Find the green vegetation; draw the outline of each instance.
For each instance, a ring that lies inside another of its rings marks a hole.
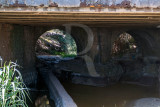
[[[69,34],[65,34],[65,33],[57,29],[53,29],[55,30],[47,31],[48,33],[48,35],[42,36],[39,38],[37,43],[36,50],[37,53],[39,54],[43,53],[41,54],[58,55],[59,55],[63,57],[75,57],[77,54],[77,48],[76,44],[74,40]]]
[[[24,83],[23,84],[23,80],[20,72],[17,68],[19,66],[15,63],[10,61],[8,64],[6,63],[3,64],[1,59],[0,75],[0,107],[28,107],[26,103],[26,97],[28,97],[29,99],[28,92],[28,91]]]
[[[113,46],[112,51],[112,55],[115,56],[120,56],[121,57],[126,54],[132,53],[136,53],[137,45],[133,37],[130,35],[126,33],[124,33],[120,35],[116,41],[115,40]]]
[[[66,57],[76,57],[76,54],[67,54],[64,52],[59,52],[54,50],[50,50],[45,52],[52,54],[53,55],[60,55],[60,56],[65,58]]]

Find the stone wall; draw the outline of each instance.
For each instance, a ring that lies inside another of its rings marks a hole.
[[[35,45],[38,38],[40,36],[48,30],[53,29],[53,27],[39,26],[30,26],[18,25],[0,24],[0,56],[6,61],[12,60],[13,61],[17,61],[18,64],[23,67],[22,72],[26,78],[26,83],[27,81],[29,85],[32,81],[36,79],[36,72],[35,67],[36,63],[35,50]],[[91,27],[94,36],[94,40],[93,44],[91,48],[85,55],[88,55],[93,61],[95,66],[105,65],[111,58],[111,54],[112,46],[114,41],[121,33],[126,32],[130,34],[134,37],[138,44],[141,48],[143,60],[155,60],[159,61],[160,51],[160,30],[155,28],[145,28],[143,27],[135,29],[136,28],[105,28]],[[84,29],[82,28],[77,27],[73,27],[71,34],[75,40],[78,48],[78,52],[80,52],[84,50],[88,42],[88,36]],[[55,28],[63,29],[65,32],[64,27],[54,27]],[[85,63],[86,64],[90,65],[90,61]],[[101,70],[97,70],[95,71],[101,72]],[[100,67],[95,67],[96,69]]]
[[[10,43],[11,40],[10,35],[13,28],[13,26],[6,24],[0,24],[0,55],[3,59],[4,60],[8,60],[9,61],[12,57],[13,55],[11,49],[11,41]]]
[[[23,76],[24,76],[24,80],[27,85],[34,83],[35,83],[36,75],[35,65],[35,61],[34,46],[35,42],[34,38],[35,38],[34,34],[33,27],[29,27],[18,25],[0,24],[0,46],[1,52],[0,50],[0,55],[3,59],[5,61],[10,61],[16,62],[21,66],[20,70]]]

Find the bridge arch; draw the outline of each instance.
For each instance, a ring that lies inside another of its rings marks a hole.
[[[35,47],[37,54],[43,54],[58,55],[62,56],[65,55],[72,55],[76,56],[77,54],[77,47],[76,43],[74,39],[70,34],[66,33],[62,30],[58,29],[54,29],[47,31],[41,35],[38,39]],[[45,53],[39,53],[43,51]]]
[[[156,46],[157,46],[156,43],[154,36],[149,34],[148,32],[144,30],[139,30],[135,29],[131,30],[133,29],[129,30],[124,30],[120,31],[114,35],[113,35],[111,44],[111,48],[113,48],[113,44],[114,42],[121,34],[126,33],[132,36],[134,39],[141,52],[143,57],[150,56],[154,56],[156,53],[156,49],[157,51]]]
[[[141,30],[142,31],[138,30],[131,30],[127,31],[129,34],[133,35],[134,39],[136,40],[138,44],[141,48],[142,50],[142,54],[145,56],[153,56],[154,54],[155,49],[156,45],[156,42],[153,36],[151,36],[148,32]]]
[[[122,57],[122,59],[125,55],[125,57],[128,56],[128,58],[136,54],[140,53],[139,50],[140,52],[140,48],[137,44],[137,41],[132,37],[133,36],[125,32],[123,33],[122,33],[117,37],[116,38],[114,41],[113,43],[112,41],[112,53],[111,51],[112,58],[116,58],[120,57],[118,58]]]

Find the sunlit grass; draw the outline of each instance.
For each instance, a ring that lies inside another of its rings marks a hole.
[[[28,97],[29,99],[28,92],[28,91],[24,83],[23,82],[22,76],[20,72],[17,68],[18,67],[20,67],[15,63],[10,61],[7,65],[7,63],[2,63],[2,59],[1,61],[0,74],[0,107],[28,107],[26,103],[26,97]]]

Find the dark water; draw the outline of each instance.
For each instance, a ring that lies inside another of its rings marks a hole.
[[[80,85],[77,85],[69,83],[63,83],[64,86],[67,91],[71,96],[77,104],[78,106],[79,107],[124,107],[128,105],[130,103],[137,99],[149,97],[158,97],[158,92],[157,88],[153,87],[140,86],[136,85],[126,84],[118,84],[106,87],[96,87]]]

